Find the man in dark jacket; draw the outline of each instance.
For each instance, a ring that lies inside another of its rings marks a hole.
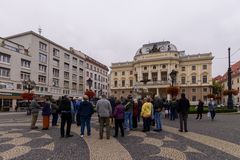
[[[179,114],[180,123],[180,127],[179,131],[182,132],[183,130],[183,121],[184,123],[184,131],[187,132],[188,132],[187,127],[187,123],[188,113],[190,106],[189,100],[186,98],[184,92],[183,94],[182,92],[181,97],[178,102],[177,110]]]
[[[69,97],[65,95],[64,97],[63,95],[63,98],[59,107],[59,112],[61,115],[61,129],[60,127],[61,133],[61,137],[64,137],[64,129],[66,122],[67,124],[66,137],[71,137],[74,135],[70,135],[71,126],[72,120],[71,107],[71,103]]]
[[[83,100],[80,104],[80,106],[78,112],[78,113],[80,117],[81,129],[81,137],[83,137],[84,135],[85,124],[87,127],[87,135],[90,136],[91,134],[91,129],[90,125],[91,117],[94,112],[92,104],[88,101],[88,96],[86,95],[83,96]]]

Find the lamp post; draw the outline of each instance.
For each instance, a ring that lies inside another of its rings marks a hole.
[[[28,90],[28,94],[30,94],[30,91],[33,90],[36,85],[36,83],[35,82],[30,80],[29,78],[27,81],[25,80],[22,82],[24,91],[25,89]],[[27,115],[30,115],[31,113],[29,101],[29,98],[28,101],[28,106]]]
[[[91,78],[90,77],[87,81],[88,87],[89,85],[89,90],[91,90],[92,84],[93,82]]]
[[[228,48],[228,61],[229,65],[228,70],[228,92],[229,90],[228,94],[228,98],[227,103],[228,109],[233,109],[233,104],[232,91],[231,93],[232,89],[232,79],[231,75],[232,77],[231,72],[232,74],[230,59],[230,48]]]

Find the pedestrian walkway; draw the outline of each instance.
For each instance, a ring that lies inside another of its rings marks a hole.
[[[60,138],[60,132],[59,127],[50,127],[50,129],[46,131],[41,130],[42,122],[40,115],[37,125],[41,128],[36,130],[30,130],[29,128],[31,116],[26,116],[25,114],[17,115],[17,118],[11,114],[0,117],[0,122],[3,118],[4,123],[0,123],[0,159],[7,160],[13,159],[20,160],[26,160],[30,159],[39,160],[45,159],[72,160],[90,160],[136,160],[140,159],[147,160],[165,159],[182,160],[195,159],[193,160],[212,159],[216,160],[229,159],[234,160],[240,159],[240,140],[233,142],[231,138],[227,139],[221,133],[216,136],[209,134],[214,127],[219,128],[220,123],[216,119],[216,123],[207,120],[201,121],[194,121],[194,116],[190,117],[190,122],[197,125],[211,125],[213,128],[206,128],[205,131],[206,135],[196,128],[190,126],[191,130],[187,133],[179,133],[177,127],[172,126],[172,124],[178,126],[178,121],[171,122],[166,119],[162,119],[164,123],[162,132],[156,132],[152,131],[148,132],[141,132],[141,124],[137,130],[126,132],[125,137],[113,138],[112,136],[109,141],[105,137],[100,141],[98,128],[99,128],[98,120],[95,115],[92,119],[92,129],[91,136],[80,137],[80,128],[73,124],[72,127],[72,132],[75,137],[67,138]],[[238,119],[240,115],[223,115],[227,124],[234,119]],[[231,130],[235,133],[239,132],[239,130]],[[231,126],[232,127],[236,124],[232,121]],[[14,121],[20,121],[18,123]]]

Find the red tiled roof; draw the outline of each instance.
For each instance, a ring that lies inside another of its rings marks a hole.
[[[240,59],[239,61],[232,65],[231,66],[232,73],[232,77],[234,77],[240,74]],[[220,81],[226,81],[227,79],[227,71],[220,79]],[[218,77],[219,76],[215,77],[214,79]]]

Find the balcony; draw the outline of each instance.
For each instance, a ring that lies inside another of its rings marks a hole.
[[[150,81],[145,84],[142,83],[144,82],[136,82],[136,85],[139,86],[149,86],[160,85],[164,86],[165,85],[170,85],[170,82],[168,81]]]

